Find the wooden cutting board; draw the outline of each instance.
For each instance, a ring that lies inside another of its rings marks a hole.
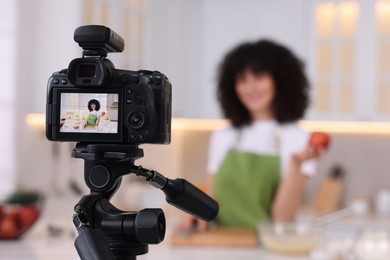
[[[254,247],[258,245],[258,241],[255,229],[231,228],[220,228],[215,228],[205,232],[186,233],[179,229],[175,230],[171,237],[171,245],[192,246],[225,246],[248,247]]]

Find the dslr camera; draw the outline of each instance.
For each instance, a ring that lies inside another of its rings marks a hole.
[[[48,86],[46,108],[46,137],[52,141],[64,141],[98,143],[138,144],[145,143],[168,144],[171,139],[171,84],[165,75],[157,71],[150,71],[144,70],[132,71],[116,69],[111,61],[106,58],[108,52],[122,52],[124,48],[124,40],[112,30],[104,26],[96,25],[88,25],[77,28],[74,33],[74,39],[83,50],[83,58],[77,58],[71,61],[68,68],[52,74],[48,81]]]

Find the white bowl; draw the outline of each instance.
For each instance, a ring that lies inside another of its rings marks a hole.
[[[319,229],[315,227],[309,223],[298,223],[291,222],[287,223],[262,223],[258,225],[258,232],[261,243],[266,249],[274,252],[286,254],[307,254],[318,245],[320,236],[319,233]]]

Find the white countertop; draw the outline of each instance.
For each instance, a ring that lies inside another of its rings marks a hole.
[[[40,220],[21,239],[12,241],[0,240],[0,259],[13,260],[60,260],[79,259],[75,247],[73,245],[76,233],[71,221],[71,209],[74,204],[73,200],[58,202],[58,201],[46,203],[47,207],[56,210],[45,210]],[[181,260],[235,260],[239,259],[246,260],[306,260],[313,259],[306,255],[279,255],[271,253],[260,246],[253,248],[204,247],[184,246],[171,246],[170,241],[171,231],[174,227],[172,217],[166,211],[167,221],[167,230],[165,239],[161,244],[149,246],[149,253],[137,257],[137,259]],[[353,240],[358,232],[363,229],[369,227],[380,227],[390,230],[390,218],[379,218],[369,215],[368,216],[343,219],[327,226],[323,233],[327,242],[331,241],[337,244],[344,239]],[[54,237],[49,234],[48,229],[48,225],[54,225],[63,229],[61,235]]]
[[[60,260],[79,259],[74,245],[75,233],[69,219],[58,220],[50,223],[63,228],[62,234],[56,237],[50,236],[47,228],[48,222],[43,219],[35,223],[34,227],[19,240],[12,240],[10,241],[0,240],[0,259],[15,260]],[[152,260],[150,259],[171,260],[219,260],[235,260],[239,259],[252,260],[306,260],[313,259],[306,255],[298,255],[294,256],[273,254],[260,246],[253,248],[204,247],[188,246],[171,246],[170,241],[171,230],[168,225],[165,239],[161,244],[149,246],[149,253],[137,257],[137,259]],[[389,221],[385,220],[374,220],[367,218],[354,218],[340,221],[326,228],[324,234],[329,239],[346,239],[353,240],[357,232],[364,227],[389,226]],[[338,244],[337,240],[332,241]]]
[[[54,260],[52,259],[60,260],[79,259],[74,244],[74,238],[71,234],[70,230],[58,237],[50,237],[44,230],[42,223],[37,223],[32,230],[21,239],[12,241],[0,241],[0,259],[15,260]],[[161,243],[157,245],[149,245],[149,253],[137,257],[137,259],[149,260],[153,259],[168,260],[216,260],[220,259],[227,260],[235,260],[239,259],[252,260],[258,259],[267,260],[308,260],[308,256],[292,256],[274,255],[269,253],[260,247],[252,248],[238,248],[214,247],[171,246],[169,241],[170,231],[167,229],[166,239]]]

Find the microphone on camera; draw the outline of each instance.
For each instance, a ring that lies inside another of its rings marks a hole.
[[[217,202],[198,188],[186,180],[178,178],[173,180],[166,177],[156,171],[146,169],[139,166],[133,166],[131,171],[137,175],[143,176],[153,186],[160,189],[165,193],[167,202],[172,205],[196,217],[206,221],[212,221],[217,215],[219,210],[219,206]]]

